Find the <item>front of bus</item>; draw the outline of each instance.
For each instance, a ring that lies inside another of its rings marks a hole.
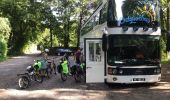
[[[161,78],[161,74],[160,51],[160,34],[161,36],[159,21],[159,8],[158,6],[159,4],[157,0],[109,0],[108,3],[108,14],[107,19],[108,17],[107,24],[108,25],[107,32],[108,30],[107,39],[107,45],[108,43],[107,49],[105,55],[106,53],[106,82],[111,83],[152,83],[159,82]]]

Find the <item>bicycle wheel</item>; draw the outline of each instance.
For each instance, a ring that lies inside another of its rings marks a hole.
[[[62,72],[61,73],[61,77],[62,81],[66,81],[67,79],[67,74],[66,74]]]
[[[24,76],[20,76],[22,77],[19,77],[18,82],[19,88],[22,89],[26,89],[29,85],[30,81],[29,81],[28,77]]]
[[[81,77],[82,75],[77,71],[76,70],[74,77],[75,81],[77,82],[81,82]]]
[[[53,65],[53,69],[55,76],[57,74],[56,71],[56,66],[54,62]]]
[[[35,81],[36,81],[40,83],[44,82],[43,81],[43,76],[39,75],[40,74],[36,74],[34,75]]]

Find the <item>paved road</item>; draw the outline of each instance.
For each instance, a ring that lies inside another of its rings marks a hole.
[[[38,59],[40,57],[34,56],[19,56],[0,63],[0,100],[87,100],[91,99],[94,100],[170,100],[170,66],[166,65],[164,65],[162,71],[163,75],[162,80],[157,86],[153,86],[152,84],[144,84],[122,85],[118,85],[108,86],[104,84],[94,84],[76,83],[72,77],[69,77],[67,81],[66,82],[62,82],[58,73],[58,75],[54,75],[49,79],[45,79],[44,83],[39,84],[41,83],[32,82],[30,87],[28,89],[24,90],[20,90],[18,87],[17,82],[17,78],[16,74],[24,72],[26,67],[32,63],[34,59]],[[58,60],[61,58],[56,58],[56,65],[58,65]]]

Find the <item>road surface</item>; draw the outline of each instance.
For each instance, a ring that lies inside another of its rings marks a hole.
[[[32,56],[20,56],[11,58],[4,62],[0,62],[0,100],[170,100],[170,66],[166,65],[162,65],[162,81],[156,85],[150,84],[139,84],[123,85],[119,84],[117,85],[109,86],[105,84],[94,84],[76,83],[73,78],[73,77],[70,76],[66,82],[61,81],[60,76],[59,74],[55,75],[52,75],[51,79],[46,79],[42,82],[44,83],[31,82],[31,86],[27,89],[23,90],[18,89],[17,78],[17,74],[22,73],[24,73],[27,66],[32,64],[34,60],[34,59],[38,59],[40,58],[34,55],[30,55]],[[56,66],[58,64],[60,57],[59,57],[55,59]]]

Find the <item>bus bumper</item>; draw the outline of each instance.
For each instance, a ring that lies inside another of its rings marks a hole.
[[[142,75],[134,76],[136,75],[126,76],[118,76],[108,75],[106,78],[106,82],[109,83],[152,83],[159,82],[161,79],[161,74],[157,74],[159,75]]]

